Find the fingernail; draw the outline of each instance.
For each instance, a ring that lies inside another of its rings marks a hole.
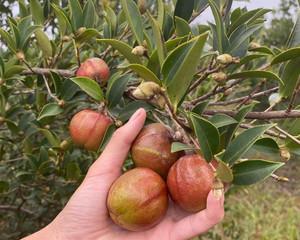
[[[133,121],[139,117],[143,111],[143,108],[139,108],[131,117],[129,121],[129,122]]]

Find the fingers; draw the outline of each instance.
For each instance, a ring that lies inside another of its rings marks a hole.
[[[216,194],[212,191],[208,194],[207,204],[207,208],[200,212],[186,217],[174,224],[173,228],[170,233],[174,236],[170,239],[183,240],[188,239],[198,235],[207,231],[222,220],[224,216],[224,194],[220,192]]]
[[[126,124],[120,128],[116,130],[112,137],[110,141],[103,152],[100,156],[91,167],[88,173],[88,176],[92,176],[107,173],[114,173],[119,174],[121,167],[123,163],[126,158],[129,151],[132,143],[142,128],[144,124],[146,118],[146,114],[145,110],[141,108],[135,112]]]

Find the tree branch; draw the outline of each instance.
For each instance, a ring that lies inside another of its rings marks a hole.
[[[281,110],[282,111],[278,111],[260,112],[251,112],[246,115],[246,119],[269,120],[272,119],[277,119],[296,118],[300,118],[300,111],[295,110],[288,112]],[[206,115],[213,115],[221,113],[224,114],[231,116],[235,116],[237,113],[236,111],[224,110],[208,110],[204,111],[205,116]]]
[[[52,71],[53,72],[64,77],[71,77],[75,75],[75,71],[60,69],[41,68],[38,68],[34,67],[33,69],[32,67],[33,72],[30,70],[25,70],[20,74],[25,75],[32,75],[36,74],[41,75],[50,75]]]

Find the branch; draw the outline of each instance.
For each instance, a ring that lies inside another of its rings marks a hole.
[[[33,215],[35,214],[31,211],[25,208],[20,208],[16,206],[6,205],[0,205],[0,212],[1,210],[6,211],[4,210],[13,211],[21,211],[29,215]]]
[[[75,75],[75,71],[60,69],[41,68],[35,68],[35,67],[31,69],[33,70],[25,70],[20,74],[25,75],[35,75],[33,74],[42,75],[50,75],[52,71],[53,72],[64,77],[71,77]]]
[[[213,106],[224,106],[233,104],[241,102],[248,98],[250,96],[244,96],[246,97],[242,97],[226,101],[220,102],[211,103],[208,105]],[[251,99],[253,99],[258,98],[263,96],[267,96],[271,93],[276,92],[278,91],[279,87],[274,87],[274,88],[263,91],[252,95]]]
[[[246,119],[269,120],[272,119],[277,119],[296,118],[300,118],[300,111],[295,110],[288,112],[281,110],[282,111],[278,111],[260,112],[251,112],[246,115]],[[237,113],[236,111],[222,110],[208,110],[204,111],[204,114],[209,115],[213,115],[221,113],[224,114],[231,116],[235,116]]]

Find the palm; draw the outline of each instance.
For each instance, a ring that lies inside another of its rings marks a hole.
[[[127,239],[131,240],[152,239],[186,239],[203,232],[207,230],[218,222],[223,216],[223,198],[217,199],[210,194],[208,200],[208,205],[207,209],[199,213],[188,216],[171,202],[167,213],[163,220],[155,227],[149,230],[141,232],[130,232],[122,229],[113,223],[109,217],[106,206],[106,200],[109,189],[114,180],[121,174],[119,169],[127,155],[129,149],[132,142],[142,127],[145,119],[145,113],[143,110],[142,113],[134,117],[123,127],[115,134],[103,153],[90,169],[84,181],[74,194],[63,211],[57,217],[52,224],[57,230],[63,226],[63,231],[61,234],[63,239]]]

